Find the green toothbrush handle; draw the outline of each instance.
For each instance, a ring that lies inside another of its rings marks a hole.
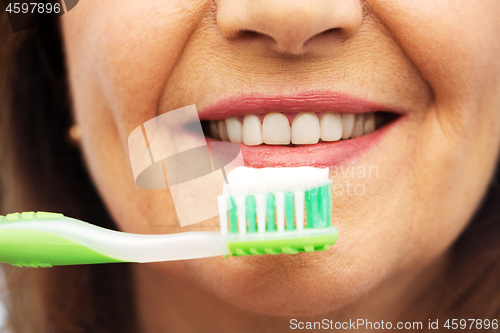
[[[21,267],[51,267],[55,265],[69,265],[122,262],[122,261],[106,256],[94,250],[89,247],[53,232],[43,226],[52,223],[64,223],[66,218],[61,214],[41,212],[36,213],[32,212],[25,212],[23,213],[15,213],[4,216],[0,216],[0,262],[10,264]]]

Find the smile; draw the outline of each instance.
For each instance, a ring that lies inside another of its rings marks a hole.
[[[246,166],[257,167],[300,166],[306,165],[322,167],[342,164],[359,156],[376,145],[389,129],[402,118],[402,112],[379,104],[336,93],[307,93],[305,94],[283,97],[251,96],[237,97],[220,102],[200,111],[200,116],[207,141],[226,141],[239,144]]]

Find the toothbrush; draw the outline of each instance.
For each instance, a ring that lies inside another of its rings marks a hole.
[[[295,254],[301,252],[325,251],[337,241],[337,227],[331,225],[331,182],[328,178],[328,170],[309,167],[291,168],[273,168],[255,169],[240,167],[232,171],[227,177],[228,184],[224,184],[223,194],[217,198],[221,231],[188,232],[162,235],[143,235],[113,231],[56,213],[40,212],[15,213],[0,217],[0,262],[22,267],[51,267],[57,265],[69,265],[126,262],[141,263],[233,255],[237,256],[275,254]],[[294,175],[295,181],[290,185],[290,177]]]

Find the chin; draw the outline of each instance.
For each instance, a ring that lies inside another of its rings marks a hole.
[[[164,263],[160,264],[162,270],[166,269],[178,279],[192,283],[209,294],[215,295],[225,303],[250,312],[274,316],[312,316],[327,313],[343,308],[361,298],[373,288],[379,279],[373,277],[377,275],[381,276],[380,272],[372,272],[370,265],[351,265],[347,258],[342,258],[334,248],[326,252],[306,253],[294,255],[274,255],[243,257],[231,257],[227,259],[220,257],[185,261],[180,270],[177,263]]]

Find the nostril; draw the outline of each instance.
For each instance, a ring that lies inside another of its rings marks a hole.
[[[250,39],[268,39],[272,41],[276,41],[274,39],[268,35],[267,34],[252,30],[246,29],[244,30],[240,30],[233,38],[245,39],[249,40]]]
[[[328,29],[324,31],[321,33],[319,34],[322,35],[326,35],[330,34],[335,33],[337,32],[339,28],[331,28],[329,29]]]
[[[313,36],[304,43],[304,46],[306,46],[312,42],[313,41],[324,38],[337,38],[341,37],[343,33],[343,29],[338,27],[336,28],[331,28],[324,31]]]
[[[264,34],[258,32],[253,30],[244,30],[240,31],[240,37],[256,37],[264,35]]]
[[[314,39],[325,37],[333,37],[337,38],[341,36],[343,32],[343,29],[341,28],[335,27],[337,28],[331,28],[324,31],[314,36],[307,41],[308,42]]]

